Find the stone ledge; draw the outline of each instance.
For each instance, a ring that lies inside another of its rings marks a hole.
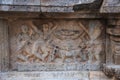
[[[17,11],[22,12],[40,12],[41,11],[40,8],[41,10],[40,6],[31,6],[33,5],[26,6],[12,5],[0,5],[0,11],[12,11],[19,12]]]
[[[3,5],[40,5],[40,0],[0,0],[0,4]]]
[[[83,71],[53,71],[51,72],[8,72],[0,73],[0,80],[113,80],[108,78],[102,73],[104,72],[98,71],[89,71],[91,72]]]
[[[94,0],[41,0],[41,6],[72,6],[78,4],[92,3]]]
[[[0,3],[0,11],[18,11],[23,12],[21,11],[28,12],[74,12],[73,7],[74,5],[79,4],[91,3],[95,0],[8,0],[10,1],[6,0],[1,0]]]

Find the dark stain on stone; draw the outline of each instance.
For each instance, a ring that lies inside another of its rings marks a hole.
[[[73,8],[74,11],[84,11],[88,10],[89,11],[96,10],[100,9],[100,8],[102,4],[103,0],[95,0],[95,1],[91,3],[81,4],[74,5]]]

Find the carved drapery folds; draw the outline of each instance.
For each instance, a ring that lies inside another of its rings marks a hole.
[[[69,67],[75,68],[73,70],[77,69],[78,70],[96,70],[100,69],[102,60],[100,57],[101,54],[103,50],[103,42],[102,44],[104,38],[102,34],[103,32],[104,34],[103,26],[100,21],[94,20],[88,21],[88,23],[86,26],[86,21],[72,20],[44,20],[40,21],[32,21],[18,22],[12,24],[19,24],[15,26],[13,32],[11,32],[11,48],[12,54],[11,58],[13,62],[11,62],[13,67],[15,68],[15,66],[21,68],[18,66],[22,65],[21,70],[23,66],[23,63],[26,67],[29,63],[31,65],[36,63],[36,65],[46,64],[50,65],[51,64],[55,67],[53,70],[59,67],[59,66],[56,65],[61,65],[60,68],[64,66],[65,67],[65,65],[69,68],[68,64],[72,66]],[[76,68],[72,67],[75,66],[76,66]],[[81,67],[81,66],[85,66],[86,67]],[[62,70],[65,69],[65,68],[62,68]],[[95,65],[94,66],[94,67],[91,66]]]
[[[108,27],[106,32],[107,32],[108,36],[107,43],[106,41],[107,45],[106,53],[107,51],[106,56],[106,64],[104,65],[104,69],[103,69],[107,76],[108,74],[109,77],[113,77],[113,76],[119,80],[120,78],[120,20],[110,20],[109,23],[109,27]]]

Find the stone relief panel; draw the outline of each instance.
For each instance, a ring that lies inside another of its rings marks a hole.
[[[100,69],[102,63],[104,58],[100,55],[104,53],[104,47],[103,42],[104,36],[104,32],[103,28],[104,28],[100,21],[94,20],[87,20],[89,21],[79,20],[37,20],[30,21],[17,21],[13,23],[10,30],[12,29],[12,31],[10,35],[11,39],[11,58],[12,60],[11,64],[13,69],[23,70],[65,70],[69,68],[69,70],[76,70],[74,69],[83,70],[96,70]],[[42,67],[41,69],[41,65],[43,67],[44,65],[44,69]]]

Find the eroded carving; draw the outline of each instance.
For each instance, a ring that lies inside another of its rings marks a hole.
[[[100,42],[97,40],[98,38],[101,34],[101,24],[98,22],[97,26],[92,26],[94,27],[92,31],[89,32],[87,28],[80,22],[71,21],[67,22],[68,21],[64,21],[61,23],[55,24],[51,22],[46,23],[42,25],[42,29],[41,30],[37,28],[34,24],[27,22],[33,27],[30,27],[26,25],[22,25],[21,30],[21,31],[17,37],[17,42],[19,47],[18,50],[18,61],[23,62],[44,62],[42,63],[51,62],[86,62],[86,61],[91,63],[92,61],[98,62],[100,61],[99,54],[102,50],[102,46]],[[62,25],[66,23],[68,24],[66,25]]]
[[[48,21],[44,20],[44,21],[40,23],[36,22],[36,23],[31,21],[19,22],[18,23],[17,28],[15,27],[13,28],[16,28],[17,32],[15,30],[13,34],[10,34],[14,37],[11,37],[11,46],[13,46],[15,47],[11,49],[12,53],[12,57],[17,57],[12,60],[14,64],[11,65],[14,66],[19,63],[22,64],[30,63],[32,64],[36,63],[45,64],[51,64],[49,63],[56,64],[60,63],[63,64],[73,63],[76,64],[80,64],[82,65],[77,67],[79,67],[83,66],[85,63],[86,67],[85,69],[91,69],[93,68],[89,66],[91,65],[92,67],[92,64],[97,66],[92,70],[100,69],[101,58],[100,54],[101,54],[103,50],[103,46],[102,33],[103,28],[102,24],[98,21],[97,20],[89,21],[88,24],[84,24],[86,23],[85,21],[69,20],[70,21],[64,20],[56,20]],[[80,69],[82,68],[77,68]]]

